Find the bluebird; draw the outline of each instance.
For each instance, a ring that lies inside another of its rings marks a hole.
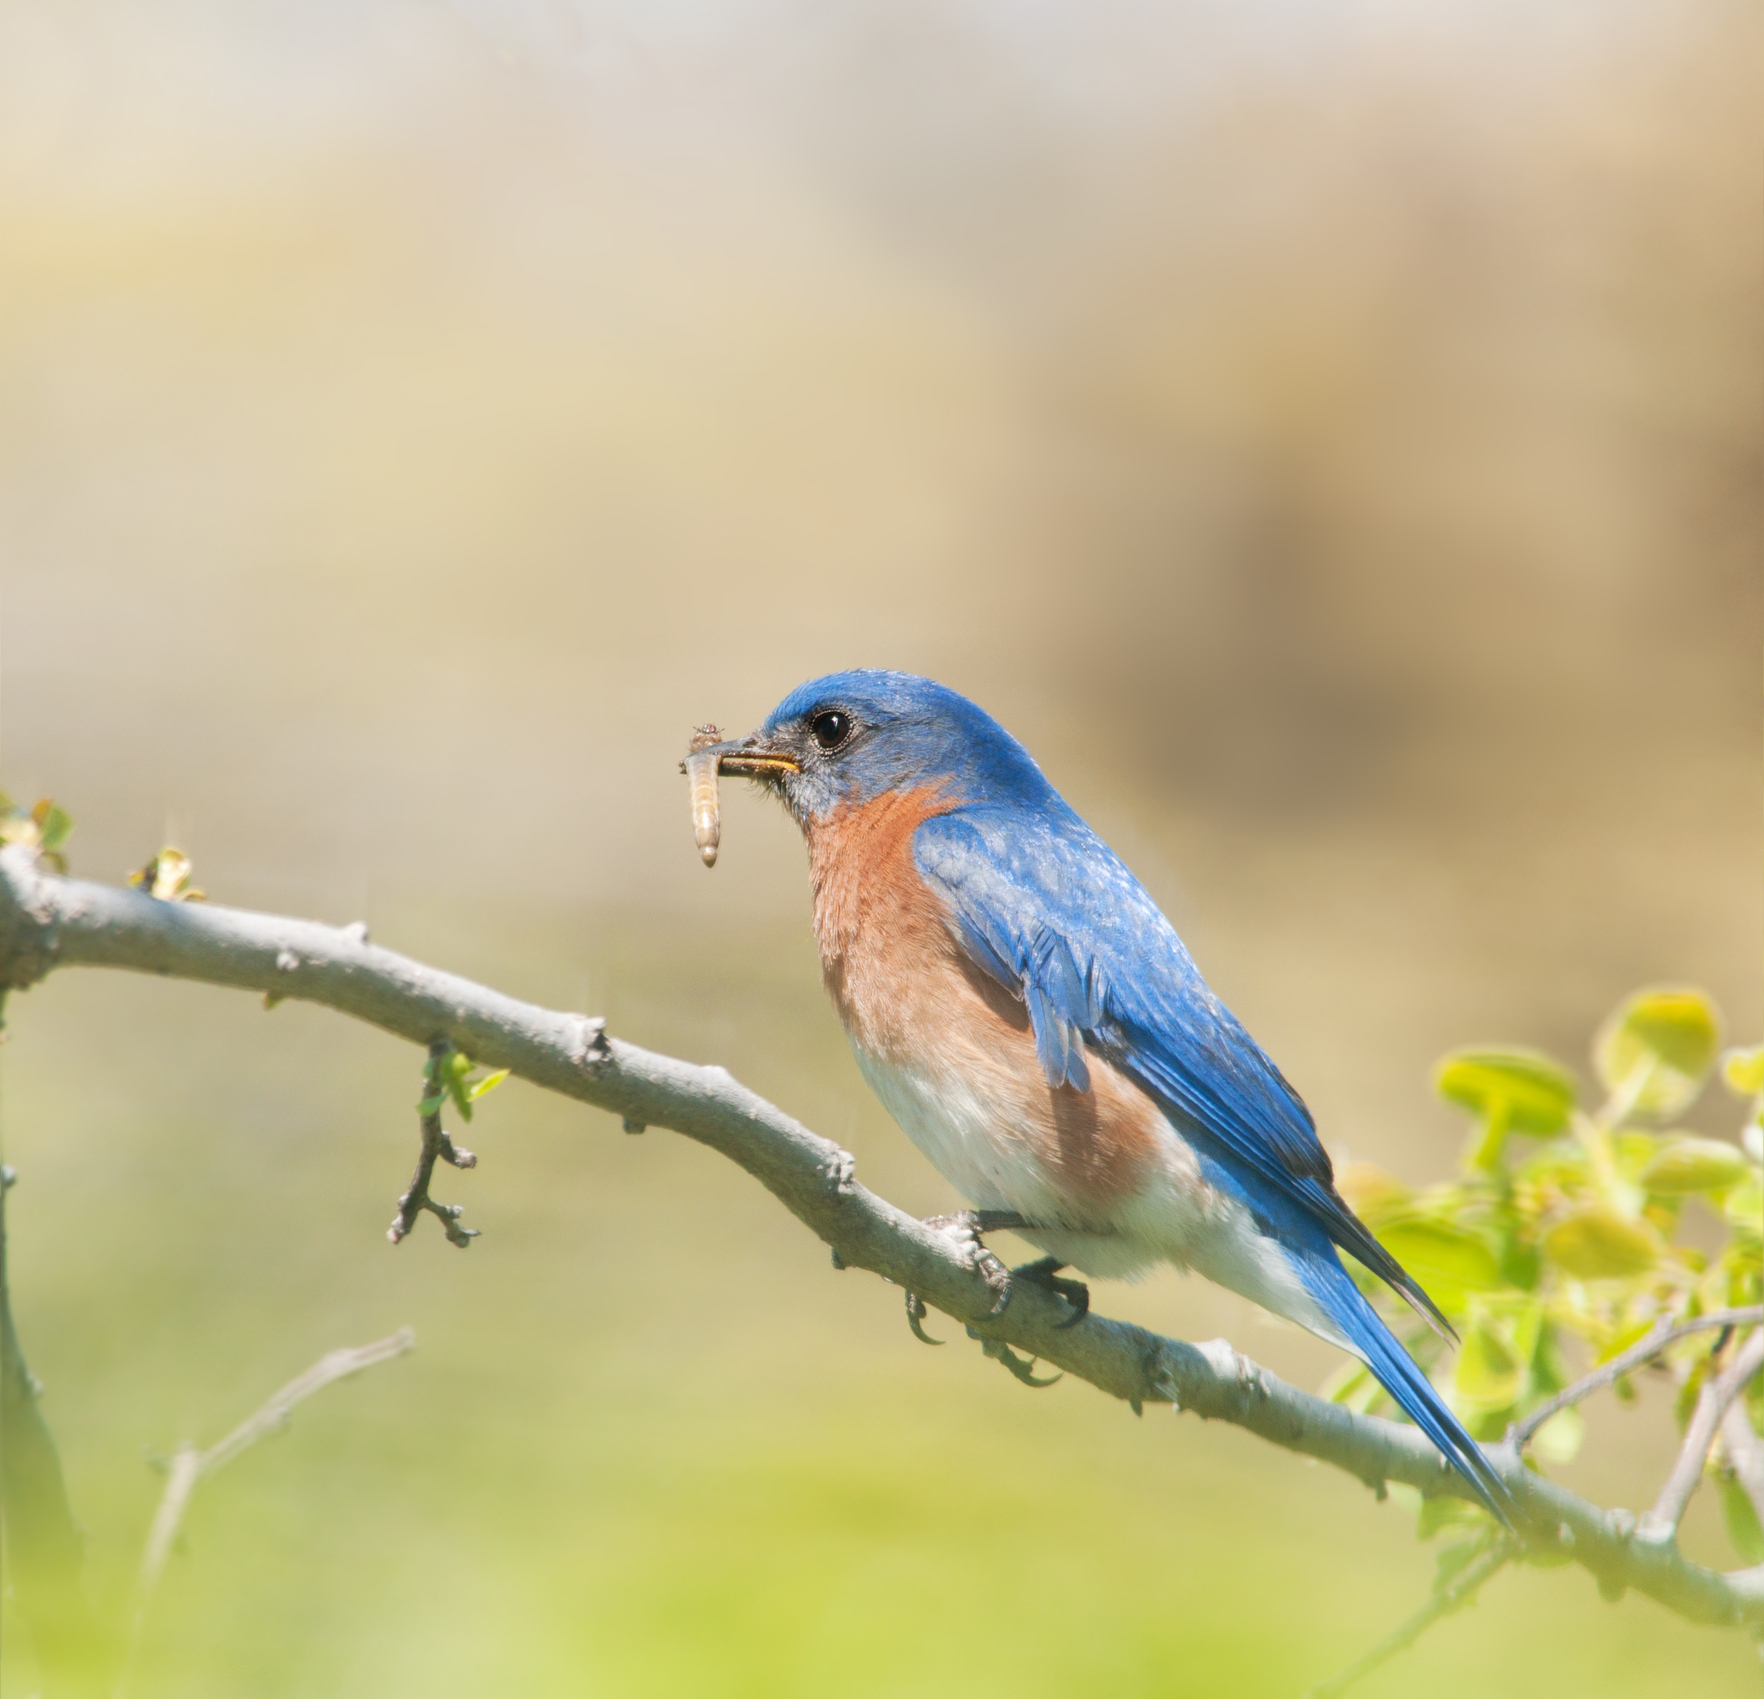
[[[1200,1274],[1355,1355],[1502,1521],[1509,1498],[1498,1474],[1342,1266],[1339,1247],[1391,1286],[1437,1329],[1451,1331],[1436,1305],[1341,1199],[1310,1112],[1270,1059],[1204,981],[1178,934],[1131,872],[1052,787],[1024,747],[972,701],[931,680],[903,673],[860,669],[828,675],[792,690],[753,736],[721,745],[723,770],[751,775],[783,801],[805,836],[822,975],[866,1080],[904,1131],[973,1208],[969,1226],[1014,1229],[1046,1255],[1012,1274],[1044,1282],[1069,1301],[1068,1326],[1083,1322],[1089,1289],[1058,1274],[1067,1266],[1093,1278],[1133,1278],[1165,1262]]]

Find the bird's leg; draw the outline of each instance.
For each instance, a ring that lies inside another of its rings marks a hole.
[[[1066,1265],[1051,1255],[1010,1269],[1012,1280],[1022,1279],[1040,1286],[1062,1298],[1074,1313],[1054,1325],[1058,1330],[1070,1328],[1081,1322],[1088,1313],[1090,1301],[1089,1287],[1080,1280],[1059,1277],[1058,1271]]]
[[[977,1242],[984,1233],[1001,1230],[1019,1230],[1032,1227],[1032,1223],[1016,1212],[1005,1210],[967,1210],[925,1218],[923,1224],[935,1230],[974,1238]]]

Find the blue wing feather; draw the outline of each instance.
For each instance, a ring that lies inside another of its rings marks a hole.
[[[1061,804],[1032,811],[992,806],[969,807],[925,820],[914,836],[915,863],[922,876],[947,899],[975,962],[1025,1000],[1050,1085],[1066,1083],[1086,1041],[1106,1053],[1182,1119],[1323,1223],[1330,1236],[1403,1292],[1437,1325],[1445,1325],[1436,1308],[1333,1192],[1331,1165],[1303,1101],[1204,981],[1174,929],[1118,857],[1068,808]]]
[[[1330,1162],[1306,1107],[1278,1069],[1207,986],[1177,934],[1132,874],[1075,813],[1057,800],[1033,810],[976,805],[925,820],[914,837],[915,866],[948,901],[958,935],[975,964],[1024,1000],[1049,1084],[1088,1088],[1087,1045],[1132,1076],[1171,1112],[1206,1161],[1233,1177],[1235,1190],[1299,1266],[1307,1286],[1408,1414],[1461,1470],[1498,1515],[1504,1491],[1487,1461],[1343,1270],[1330,1245],[1341,1246],[1395,1288],[1440,1330],[1452,1331],[1429,1297],[1335,1193]]]

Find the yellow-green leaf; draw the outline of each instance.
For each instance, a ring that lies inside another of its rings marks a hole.
[[[1742,1151],[1720,1140],[1686,1137],[1667,1145],[1640,1171],[1639,1182],[1647,1192],[1663,1195],[1726,1191],[1745,1177],[1747,1166]]]
[[[1441,1308],[1452,1313],[1462,1313],[1468,1292],[1496,1289],[1501,1283],[1497,1258],[1482,1238],[1450,1223],[1412,1218],[1392,1222],[1377,1231],[1378,1240],[1419,1282]]]
[[[1569,1274],[1582,1279],[1620,1278],[1641,1274],[1655,1267],[1664,1248],[1657,1233],[1644,1223],[1624,1216],[1607,1206],[1597,1205],[1577,1211],[1554,1224],[1542,1239],[1546,1255]]]
[[[1594,1048],[1595,1067],[1608,1091],[1626,1097],[1632,1112],[1656,1116],[1677,1115],[1694,1100],[1718,1055],[1721,1036],[1720,1014],[1711,999],[1699,989],[1688,987],[1658,987],[1636,993],[1617,1008],[1600,1029]]]
[[[1567,1125],[1577,1099],[1574,1077],[1563,1066],[1542,1053],[1518,1048],[1465,1048],[1450,1053],[1437,1064],[1434,1086],[1441,1096],[1490,1121],[1499,1121],[1502,1127],[1543,1137],[1557,1133]]]
[[[62,850],[71,832],[73,823],[71,817],[61,808],[51,802],[45,807],[39,803],[41,817],[38,821],[42,848],[47,852],[53,853]]]
[[[1750,1049],[1741,1048],[1729,1050],[1722,1059],[1722,1072],[1725,1083],[1738,1095],[1748,1097],[1764,1093],[1764,1044]]]
[[[1747,1565],[1754,1565],[1764,1561],[1764,1530],[1750,1497],[1738,1481],[1724,1472],[1719,1478],[1724,1516],[1730,1538],[1736,1550]]]
[[[1322,1395],[1330,1401],[1343,1405],[1359,1413],[1367,1413],[1386,1397],[1383,1388],[1365,1365],[1351,1360],[1339,1368],[1322,1387]]]
[[[1488,1513],[1470,1502],[1456,1497],[1438,1496],[1424,1499],[1417,1518],[1417,1537],[1425,1541],[1444,1529],[1461,1527],[1480,1528],[1488,1526]]]
[[[1754,1168],[1749,1171],[1743,1181],[1730,1192],[1725,1200],[1724,1213],[1730,1225],[1734,1228],[1736,1240],[1743,1240],[1755,1245],[1764,1234],[1764,1187],[1761,1183],[1759,1171]]]
[[[1504,1332],[1490,1317],[1478,1314],[1466,1330],[1454,1370],[1454,1387],[1464,1405],[1476,1410],[1501,1410],[1514,1403],[1522,1389],[1524,1361]]]
[[[1367,1161],[1352,1161],[1336,1168],[1335,1183],[1337,1191],[1359,1218],[1374,1228],[1405,1209],[1413,1195],[1411,1189],[1383,1168]]]
[[[1579,1451],[1585,1437],[1585,1421],[1578,1409],[1569,1405],[1547,1420],[1533,1437],[1532,1447],[1542,1461],[1557,1465],[1564,1465],[1572,1461]]]

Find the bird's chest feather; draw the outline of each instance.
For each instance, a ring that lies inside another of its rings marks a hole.
[[[808,834],[815,929],[826,984],[869,1083],[910,1137],[969,1200],[984,1207],[1014,1208],[1033,1218],[1105,1222],[1122,1202],[1145,1187],[1167,1141],[1168,1126],[1153,1102],[1101,1058],[1092,1058],[1092,1091],[1050,1087],[1040,1064],[1024,1004],[970,962],[952,934],[943,898],[924,881],[913,861],[912,840],[919,823],[944,808],[938,792],[930,788],[889,794],[814,822]]]

